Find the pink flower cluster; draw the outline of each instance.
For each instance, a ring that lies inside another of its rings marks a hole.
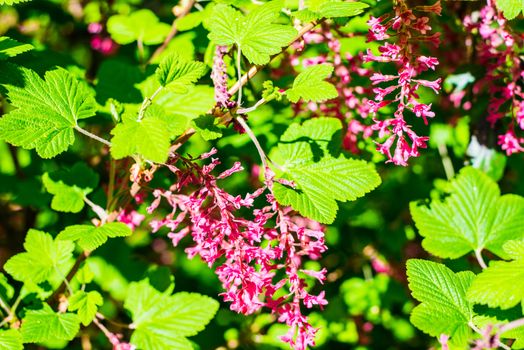
[[[384,41],[379,48],[379,56],[374,55],[369,48],[364,58],[364,62],[391,62],[396,65],[398,74],[390,75],[375,72],[370,78],[374,89],[375,99],[368,101],[370,112],[376,115],[378,111],[387,106],[394,107],[393,118],[382,120],[375,118],[372,128],[377,131],[380,138],[388,137],[382,144],[378,144],[377,150],[388,157],[388,161],[398,165],[406,166],[409,158],[419,156],[419,149],[427,146],[428,137],[417,135],[407,123],[405,119],[405,111],[409,110],[427,124],[428,118],[432,118],[436,115],[431,109],[432,105],[420,102],[417,91],[422,86],[432,89],[437,95],[441,87],[441,78],[431,81],[418,78],[421,73],[430,70],[434,70],[439,61],[434,57],[423,56],[418,53],[417,46],[419,42],[429,42],[438,47],[440,33],[430,34],[429,18],[425,16],[416,16],[420,12],[440,14],[441,10],[440,1],[431,6],[417,6],[410,10],[404,0],[399,0],[394,7],[394,15],[385,15],[379,18],[372,17],[368,22],[369,27],[368,41]],[[392,43],[385,40],[393,38]],[[393,155],[391,149],[395,145]]]
[[[338,97],[321,103],[313,102],[305,103],[300,101],[294,105],[295,115],[304,112],[310,113],[314,116],[321,116],[334,117],[346,121],[348,126],[343,141],[343,147],[353,153],[359,153],[360,151],[357,145],[360,136],[365,139],[371,136],[374,131],[363,120],[370,114],[367,96],[371,94],[371,89],[359,85],[354,82],[355,78],[362,77],[368,77],[372,74],[370,70],[362,67],[362,53],[353,56],[348,53],[342,55],[340,37],[331,25],[323,24],[321,28],[312,31],[305,34],[302,42],[296,42],[292,47],[296,50],[290,56],[291,65],[307,67],[315,64],[328,63],[334,66],[334,75],[329,81],[335,85],[338,92]],[[301,61],[300,54],[305,45],[327,45],[328,51],[317,56],[305,58]]]
[[[122,209],[124,210],[121,210],[116,219],[116,220],[125,224],[133,230],[134,230],[139,226],[145,218],[145,216],[141,214],[134,210],[128,210]]]
[[[109,56],[115,54],[119,48],[118,44],[111,39],[108,35],[103,33],[104,28],[101,23],[89,23],[87,30],[92,36],[90,40],[90,44],[93,50],[97,51],[101,53],[105,56]]]
[[[507,20],[500,14],[492,1],[488,1],[488,5],[481,9],[479,16],[465,16],[464,24],[467,31],[473,34],[479,34],[481,39],[477,47],[480,62],[486,70],[486,74],[474,85],[474,92],[478,94],[486,88],[489,95],[489,100],[486,119],[493,126],[507,115],[511,116],[511,121],[505,133],[498,136],[498,143],[507,155],[524,151],[524,137],[517,136],[518,133],[522,134],[524,127],[524,93],[522,85],[517,82],[524,80],[524,72],[519,58],[518,47],[522,47],[523,39],[513,34],[507,25]]]
[[[215,100],[218,107],[227,108],[233,108],[236,104],[235,102],[230,100],[231,95],[228,93],[227,82],[227,67],[224,61],[224,57],[228,51],[228,46],[218,46],[217,44],[214,57],[212,69],[211,76],[214,86],[215,96]]]
[[[163,200],[173,209],[165,218],[150,222],[154,233],[164,226],[170,230],[168,236],[176,247],[185,236],[190,236],[195,244],[185,249],[189,257],[199,256],[210,266],[216,266],[216,273],[225,290],[222,294],[224,300],[231,303],[231,310],[248,315],[267,307],[274,314],[278,321],[289,325],[289,332],[281,338],[296,350],[302,350],[313,344],[316,331],[303,313],[303,308],[311,308],[316,305],[322,307],[327,304],[323,292],[315,295],[308,293],[306,279],[309,275],[323,284],[327,270],[315,271],[304,269],[302,265],[305,258],[318,259],[325,250],[323,227],[317,223],[295,215],[290,209],[280,207],[271,193],[273,178],[271,170],[266,168],[267,178],[263,187],[243,197],[231,195],[218,186],[217,182],[243,169],[239,163],[215,177],[212,173],[220,161],[212,157],[217,151],[213,149],[210,153],[202,155],[200,159],[211,159],[208,164],[201,166],[190,160],[180,157],[171,161],[167,166],[177,177],[178,181],[167,190],[158,189],[153,192],[155,198],[148,210],[149,214],[154,212]],[[267,205],[261,209],[253,209],[254,200],[266,193]],[[183,167],[176,167],[176,161],[182,162]],[[197,190],[185,194],[189,188]]]

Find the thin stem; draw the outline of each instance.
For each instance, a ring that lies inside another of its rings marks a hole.
[[[235,112],[238,114],[246,114],[251,112],[255,110],[262,105],[266,103],[266,100],[263,98],[256,102],[256,104],[251,107],[245,108],[240,108]]]
[[[103,324],[99,322],[97,318],[95,317],[93,320],[93,322],[104,334],[110,341],[114,338],[113,332],[112,334]]]
[[[4,301],[0,296],[0,307],[8,314],[6,315],[10,315],[11,314],[11,310],[8,305],[4,302]]]
[[[520,319],[515,320],[508,323],[504,325],[499,328],[499,333],[501,333],[501,334],[513,329],[524,326],[524,318],[520,318]]]
[[[140,37],[137,41],[138,53],[138,59],[140,64],[142,64],[144,60],[145,55],[144,50],[144,46],[143,41]]]
[[[145,98],[139,110],[137,120],[139,122],[143,119],[145,112],[147,109],[152,103],[155,97],[162,91],[164,87],[160,85],[157,89],[150,97]]]
[[[236,64],[238,77],[239,81],[242,79],[241,68],[241,48],[239,45],[237,48],[237,55]],[[239,87],[238,93],[237,106],[240,107],[242,102],[242,86]]]
[[[106,145],[110,147],[111,147],[111,142],[108,141],[92,133],[91,133],[77,125],[76,126],[75,124],[74,129],[83,134],[89,137]]]
[[[91,343],[89,334],[87,332],[83,332],[81,336],[81,342],[82,350],[92,350],[92,345]]]
[[[452,179],[455,175],[455,172],[445,144],[439,144],[438,146],[438,150],[441,157],[446,176],[448,180]]]
[[[5,317],[0,323],[0,328],[2,327],[12,319],[11,315],[9,315]]]
[[[112,158],[110,159],[109,180],[107,194],[107,204],[106,209],[107,211],[111,211],[111,209],[113,198],[114,187],[115,183],[116,167],[116,161]]]
[[[185,17],[189,13],[195,2],[194,0],[187,1],[182,1],[182,7],[179,11],[179,13],[173,21],[172,24],[171,29],[161,46],[158,47],[149,59],[147,63],[149,64],[164,51],[167,47],[170,41],[174,38],[177,33],[176,21],[181,18]],[[172,11],[175,12],[175,6]]]
[[[0,328],[10,321],[15,317],[15,314],[16,310],[22,299],[22,295],[20,293],[10,309],[9,310],[8,314],[0,323]]]
[[[123,328],[129,328],[129,325],[127,324],[120,323],[107,318],[102,314],[98,312],[96,313],[96,317],[102,320],[104,320],[118,327]]]
[[[267,167],[267,157],[260,144],[258,140],[246,122],[241,116],[237,116],[236,119],[239,123],[244,129],[254,144],[258,152],[262,162],[263,168],[266,169]]]
[[[22,295],[20,293],[17,298],[13,304],[11,308],[11,312],[13,316],[14,315],[22,299]]]
[[[84,197],[84,202],[90,206],[91,208],[97,215],[100,219],[102,224],[106,224],[104,223],[106,222],[108,217],[108,213],[101,207],[94,203],[86,197]]]
[[[68,282],[72,280],[72,279],[78,271],[82,262],[84,262],[90,254],[89,250],[84,252],[78,256],[75,262],[75,263],[62,283],[53,293],[47,300],[49,302],[56,298],[66,287],[66,282]]]
[[[472,329],[477,333],[483,336],[484,335],[482,331],[477,327],[475,325],[472,321],[469,321],[468,324],[468,326]]]
[[[66,287],[69,294],[70,295],[72,295],[74,293],[67,279],[58,268],[59,267],[55,266],[55,270],[59,275],[62,279],[65,286]]]
[[[487,267],[487,266],[481,254],[481,249],[477,249],[476,251],[475,249],[475,256],[478,262],[482,269],[486,269]]]

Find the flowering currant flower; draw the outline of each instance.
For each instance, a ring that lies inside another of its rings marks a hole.
[[[501,122],[504,117],[509,116],[510,120],[508,128],[505,133],[498,136],[498,143],[507,155],[524,151],[524,138],[518,136],[524,129],[524,93],[522,85],[516,82],[524,79],[524,71],[520,62],[519,49],[523,44],[523,38],[516,35],[510,30],[506,19],[501,15],[492,0],[487,5],[481,9],[478,16],[465,16],[464,25],[469,34],[479,34],[481,39],[478,44],[477,49],[480,63],[485,67],[486,71],[482,79],[478,80],[474,87],[474,92],[479,93],[486,90],[489,96],[486,119],[492,127]]]
[[[368,49],[363,62],[393,63],[397,68],[398,75],[385,75],[381,73],[375,73],[369,78],[374,88],[375,99],[368,101],[370,112],[375,115],[374,122],[372,129],[379,132],[379,138],[388,137],[383,143],[377,145],[377,150],[388,157],[388,161],[398,165],[406,166],[409,158],[419,156],[419,148],[427,148],[428,137],[418,136],[405,121],[405,111],[410,111],[427,125],[428,119],[435,117],[435,113],[431,110],[432,105],[420,102],[418,92],[419,88],[423,86],[431,89],[438,94],[441,87],[441,78],[432,81],[418,78],[421,73],[430,70],[434,70],[438,63],[438,58],[420,55],[417,51],[417,42],[429,42],[438,47],[440,33],[430,34],[431,28],[428,17],[417,15],[421,13],[434,13],[440,15],[441,9],[439,2],[429,6],[419,6],[409,9],[405,1],[401,0],[396,3],[393,16],[386,15],[379,18],[372,17],[368,22],[369,28],[368,41],[383,41],[388,39],[395,40],[393,43],[385,41],[378,49],[380,54],[376,56]],[[382,120],[376,115],[381,109],[392,104],[396,105],[396,111],[390,119]]]
[[[154,200],[148,209],[148,213],[153,213],[163,200],[173,209],[165,218],[155,220],[150,223],[154,233],[164,226],[170,230],[168,236],[176,247],[184,237],[190,236],[194,244],[185,249],[189,257],[199,256],[210,266],[215,266],[215,271],[224,288],[223,299],[231,304],[231,310],[247,315],[268,308],[278,321],[289,326],[289,332],[281,338],[296,350],[304,350],[309,345],[314,345],[314,337],[317,331],[309,322],[302,310],[316,306],[321,307],[327,304],[324,291],[316,295],[307,292],[306,276],[312,277],[321,283],[325,281],[326,269],[316,271],[303,269],[303,260],[307,258],[318,260],[327,248],[324,242],[324,228],[318,223],[297,215],[289,208],[281,207],[276,201],[272,193],[273,173],[269,168],[265,169],[266,178],[264,186],[244,197],[231,195],[218,186],[218,181],[229,177],[242,169],[240,162],[218,175],[213,175],[213,171],[220,162],[214,155],[216,150],[201,156],[199,160],[209,160],[208,164],[201,166],[192,161],[180,158],[185,167],[178,167],[171,163],[168,168],[177,175],[178,181],[167,190],[158,189],[153,192]],[[264,196],[268,204],[261,209],[253,209],[254,199]],[[188,188],[197,189],[187,193]]]

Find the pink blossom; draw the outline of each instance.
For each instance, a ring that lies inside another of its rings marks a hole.
[[[145,218],[145,216],[133,210],[129,211],[123,210],[118,214],[117,219],[118,221],[123,223],[130,227],[134,231],[142,222]]]
[[[417,117],[422,117],[426,126],[428,123],[427,118],[433,118],[435,115],[435,113],[431,111],[431,104],[427,105],[425,104],[419,103],[415,103],[413,107],[413,111]]]
[[[99,34],[101,33],[103,29],[103,25],[100,23],[92,22],[94,23],[89,23],[87,29],[88,33],[93,34]]]
[[[504,135],[499,135],[498,140],[498,144],[501,146],[502,150],[505,150],[508,156],[514,153],[523,152],[524,148],[520,145],[524,143],[524,138],[517,138],[515,134],[512,130],[508,130]]]
[[[435,67],[439,64],[438,59],[434,57],[421,56],[417,58],[417,61],[423,64],[427,67],[427,69],[435,70]]]
[[[200,166],[185,159],[185,168],[171,167],[179,181],[167,190],[158,189],[154,191],[155,198],[165,200],[172,210],[166,217],[150,222],[154,231],[164,226],[170,228],[169,237],[175,246],[186,237],[191,238],[194,243],[185,250],[189,257],[200,256],[210,267],[215,265],[215,271],[224,288],[223,300],[230,303],[231,310],[245,314],[251,314],[267,307],[280,321],[290,326],[290,333],[282,338],[295,349],[303,349],[313,344],[316,331],[308,322],[307,317],[303,315],[302,308],[321,307],[327,304],[322,291],[317,297],[306,292],[306,280],[300,276],[300,272],[314,277],[322,283],[325,279],[326,269],[315,271],[302,269],[303,258],[318,259],[325,250],[323,226],[296,215],[290,208],[280,207],[272,195],[274,176],[270,169],[265,169],[266,179],[263,187],[243,197],[231,195],[218,186],[217,181],[230,176],[242,168],[239,162],[216,177],[212,173],[219,163],[218,159],[212,158],[207,164]],[[267,205],[261,209],[252,209],[254,199],[262,197],[264,192]],[[156,209],[159,203],[151,207]],[[261,244],[264,240],[270,244]],[[174,220],[174,213],[179,213]]]
[[[419,156],[419,148],[426,148],[427,137],[420,137],[413,132],[405,120],[405,111],[410,110],[427,125],[429,118],[433,118],[435,114],[431,109],[432,105],[419,102],[418,89],[422,86],[430,88],[437,94],[441,88],[441,78],[432,81],[418,78],[421,73],[428,70],[434,70],[438,63],[437,58],[418,55],[418,42],[429,42],[438,46],[440,33],[430,34],[429,17],[416,15],[416,11],[440,13],[441,9],[439,2],[429,6],[415,6],[412,11],[403,0],[394,5],[395,14],[393,18],[383,19],[372,18],[367,24],[371,27],[369,37],[381,41],[390,37],[395,39],[395,43],[385,42],[379,47],[380,56],[375,56],[368,53],[364,58],[369,61],[384,62],[395,62],[397,67],[398,75],[384,75],[380,73],[374,73],[370,78],[373,85],[389,83],[386,87],[381,86],[373,89],[375,96],[374,101],[368,101],[369,112],[374,114],[387,105],[395,103],[396,107],[392,117],[385,120],[373,119],[375,123],[371,129],[379,131],[379,138],[388,137],[383,143],[377,143],[377,150],[388,158],[387,162],[399,165],[406,166],[409,158]],[[395,33],[386,38],[371,34],[378,32],[386,33],[388,31]],[[398,91],[392,100],[384,101],[385,97]]]
[[[211,78],[213,81],[215,92],[215,100],[218,106],[228,108],[234,107],[234,102],[230,100],[230,94],[228,93],[227,82],[227,69],[226,65],[224,61],[224,56],[227,54],[228,50],[227,46],[223,46],[217,45],[215,51],[215,55],[213,59],[213,65],[211,74]]]

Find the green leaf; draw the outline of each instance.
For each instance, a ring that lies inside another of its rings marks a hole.
[[[58,240],[78,241],[77,243],[83,250],[92,251],[99,247],[106,242],[108,238],[131,236],[132,231],[126,224],[116,222],[118,223],[108,223],[99,227],[88,225],[74,225],[66,227],[57,237]]]
[[[332,1],[328,1],[320,5],[318,12],[320,15],[320,17],[330,18],[343,17],[350,17],[358,15],[362,13],[364,9],[368,8],[370,6],[368,4],[360,2],[354,2]]]
[[[417,228],[424,239],[422,243],[424,248],[430,253],[443,258],[457,258],[475,250],[487,249],[503,258],[507,257],[501,246],[508,240],[517,239],[524,237],[524,198],[516,195],[509,194],[500,196],[500,191],[496,183],[481,171],[471,167],[462,169],[457,177],[451,181],[449,185],[450,195],[443,200],[433,200],[429,206],[411,203],[410,209]]]
[[[74,141],[74,134],[73,129],[77,124],[77,120],[93,116],[96,111],[96,103],[91,93],[84,84],[80,84],[68,71],[61,69],[46,72],[44,81],[33,71],[26,69],[21,69],[25,82],[23,87],[11,85],[6,85],[8,91],[7,95],[15,109],[0,119],[0,138],[14,145],[29,149],[35,149],[41,158],[51,158],[67,150]]]
[[[38,310],[28,310],[25,317],[22,321],[21,331],[22,337],[24,343],[37,343],[41,342],[62,340],[69,341],[73,339],[78,332],[80,327],[80,322],[78,317],[76,314],[68,313],[56,313],[46,304],[44,304],[44,309]]]
[[[278,183],[274,183],[274,193],[277,201],[283,205],[290,205],[304,216],[326,224],[332,223],[338,210],[337,201],[344,201],[353,200],[364,195],[380,184],[380,178],[373,166],[364,161],[350,159],[332,154],[332,139],[342,128],[341,122],[334,118],[317,118],[306,121],[301,125],[295,124],[291,125],[282,136],[278,148],[279,156],[284,162],[281,166],[285,169],[284,177],[296,183],[296,189]]]
[[[292,89],[291,88],[286,91],[286,95],[290,101],[296,103],[301,98],[305,101],[311,101],[320,102],[337,97],[338,93],[334,85],[323,80],[330,76],[333,71],[333,66],[326,64],[318,64],[320,65],[309,66],[295,78]]]
[[[110,17],[107,23],[107,29],[111,36],[117,43],[125,45],[137,41],[141,42],[147,45],[154,45],[162,43],[170,31],[170,27],[168,24],[160,22],[157,16],[151,11],[147,9],[143,9],[134,12],[129,15],[115,15]]]
[[[503,12],[504,17],[508,19],[509,20],[516,18],[523,10],[524,12],[524,0],[499,0],[496,2],[496,6],[500,9],[499,10]]]
[[[309,22],[320,19],[321,15],[317,12],[311,11],[312,10],[306,8],[301,10],[292,12],[291,15],[295,18],[303,22]]]
[[[77,213],[81,211],[84,206],[84,197],[91,192],[93,188],[82,188],[75,185],[71,186],[67,185],[62,181],[54,181],[47,172],[43,174],[42,180],[47,192],[53,195],[51,203],[51,208],[56,211]]]
[[[187,122],[207,113],[215,104],[214,97],[214,91],[211,87],[200,85],[198,85],[188,89],[188,92],[183,94],[177,94],[167,90],[161,92],[155,100],[155,103],[162,106],[165,110],[169,112],[169,116],[173,116],[175,118],[185,117]]]
[[[68,311],[76,311],[80,321],[85,326],[89,325],[94,319],[99,307],[103,304],[103,299],[101,295],[96,291],[84,292],[86,291],[78,290],[69,298],[69,302]]]
[[[27,2],[31,0],[0,0],[0,5],[12,5],[24,2]]]
[[[429,335],[437,337],[443,334],[450,336],[454,344],[466,344],[470,331],[468,323],[473,318],[473,308],[466,298],[466,292],[474,277],[473,273],[469,271],[455,273],[442,264],[418,259],[410,259],[407,263],[407,273],[409,285],[413,297],[422,303],[412,310],[410,321],[418,328]]]
[[[17,254],[9,259],[4,266],[5,271],[9,273],[15,280],[22,281],[30,281],[34,283],[39,283],[45,281],[53,274],[58,271],[63,274],[66,274],[71,265],[70,261],[72,257],[74,246],[73,242],[53,240],[52,236],[44,232],[30,229],[27,234],[24,244],[25,252]]]
[[[5,303],[9,303],[9,301],[13,298],[15,289],[9,284],[7,277],[4,274],[0,272],[0,299],[2,299]]]
[[[283,6],[283,2],[279,1],[270,1],[255,9],[246,16],[229,6],[223,4],[219,4],[215,6],[206,27],[211,31],[207,37],[218,45],[227,45],[236,44],[241,50],[243,54],[251,63],[258,64],[265,64],[269,62],[271,55],[277,54],[281,51],[282,47],[289,45],[297,33],[292,26],[272,23],[277,19]]]
[[[204,19],[208,16],[209,12],[208,7],[203,11],[198,11],[190,13],[185,16],[177,18],[176,21],[176,27],[178,31],[186,31],[194,28],[201,24]]]
[[[161,293],[150,285],[147,280],[130,283],[124,306],[131,313],[133,322],[130,327],[134,329],[131,339],[131,343],[139,348],[151,350],[176,349],[184,350],[192,348],[186,337],[195,335],[207,325],[218,309],[218,302],[206,296],[193,293],[179,293],[172,295],[168,292]]]
[[[29,44],[24,44],[17,41],[8,37],[2,36],[0,38],[0,60],[16,56],[17,55],[31,50],[35,47]],[[0,5],[2,1],[0,0]]]
[[[18,330],[14,329],[10,329],[8,330],[0,330],[0,350],[23,350],[22,336]]]
[[[197,131],[202,138],[207,141],[216,139],[222,137],[222,130],[215,124],[215,120],[216,120],[213,116],[209,115],[203,115],[193,120],[192,123],[193,128]]]
[[[50,173],[45,173],[42,177],[42,181],[47,191],[53,195],[51,204],[51,208],[57,211],[78,213],[84,206],[84,199],[87,194],[91,193],[94,188],[98,185],[99,179],[98,174],[84,163],[78,162],[70,168],[61,168],[60,170]]]
[[[96,96],[97,101],[102,105],[106,103],[108,99],[112,98],[122,103],[140,103],[144,100],[140,92],[135,86],[143,80],[143,74],[138,67],[122,59],[107,59],[102,62],[97,73]]]
[[[185,86],[193,84],[206,73],[207,67],[204,63],[195,61],[183,61],[178,54],[174,54],[165,58],[160,64],[155,73],[156,76],[161,86],[178,85]]]
[[[164,118],[156,117],[147,117],[140,121],[133,118],[126,118],[123,122],[118,124],[111,132],[113,136],[112,140],[111,153],[115,159],[121,159],[127,156],[138,154],[153,162],[163,163],[167,160],[170,146],[170,134],[167,123]]]
[[[515,260],[509,262],[503,261],[494,261],[490,262],[489,267],[483,270],[474,280],[468,292],[468,300],[474,303],[485,304],[493,308],[509,309],[521,303],[524,307],[524,241],[509,241],[503,246],[507,254]]]

